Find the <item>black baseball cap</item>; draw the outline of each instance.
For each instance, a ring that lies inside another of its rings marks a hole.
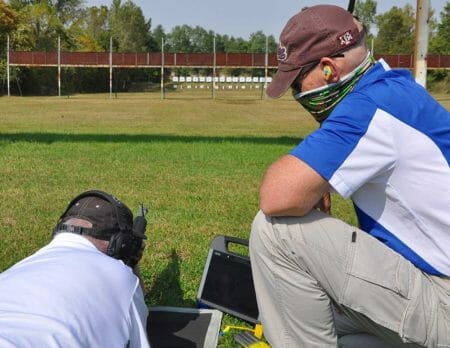
[[[75,218],[84,220],[91,223],[93,227],[80,229],[80,234],[86,234],[102,240],[109,240],[111,236],[120,232],[128,233],[132,233],[133,221],[133,215],[130,209],[123,203],[111,194],[98,190],[90,190],[82,193],[73,199],[68,206],[66,210],[61,216],[55,229],[60,231],[68,229],[69,225],[65,224],[68,220]]]

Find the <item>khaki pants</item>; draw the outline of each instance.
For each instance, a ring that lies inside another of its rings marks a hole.
[[[321,347],[450,347],[450,280],[427,275],[416,268],[407,260],[368,234],[339,220],[316,210],[303,217],[269,217],[259,212],[253,223],[250,241],[250,258],[260,314],[266,337],[273,347],[294,347],[298,348]],[[363,343],[351,344],[351,336],[339,336],[343,334],[350,334]],[[346,320],[339,320],[339,314],[332,314],[335,306]]]

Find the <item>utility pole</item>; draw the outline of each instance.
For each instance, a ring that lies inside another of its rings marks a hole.
[[[416,13],[416,30],[414,50],[414,74],[416,82],[426,88],[427,66],[427,61],[429,28],[430,8],[430,0],[417,0]]]

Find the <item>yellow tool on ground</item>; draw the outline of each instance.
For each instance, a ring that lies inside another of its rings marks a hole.
[[[229,325],[224,328],[223,333],[224,334],[228,333],[232,330],[236,330],[245,331],[239,333],[234,336],[236,342],[242,346],[248,348],[271,348],[268,344],[262,341],[261,341],[263,334],[263,328],[261,324],[256,324],[254,328],[250,328],[246,327]]]
[[[249,348],[270,348],[270,346],[266,343],[260,340],[250,333],[250,332],[246,331],[245,332],[241,332],[234,336],[235,340],[235,341],[241,345],[242,347]]]
[[[259,339],[261,339],[263,335],[263,328],[261,324],[256,324],[254,328],[253,329],[251,328],[241,326],[237,326],[227,325],[222,332],[225,334],[229,332],[231,331],[229,330],[236,330],[247,331],[252,332],[255,337]]]

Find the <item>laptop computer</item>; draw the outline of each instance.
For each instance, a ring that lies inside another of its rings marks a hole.
[[[230,250],[230,244],[235,244],[248,249],[248,241],[243,239],[226,236],[216,236],[211,243],[198,292],[197,299],[199,307],[205,307],[214,308],[246,321],[254,324],[259,322],[258,317],[259,315],[251,270],[251,266],[249,257]]]

